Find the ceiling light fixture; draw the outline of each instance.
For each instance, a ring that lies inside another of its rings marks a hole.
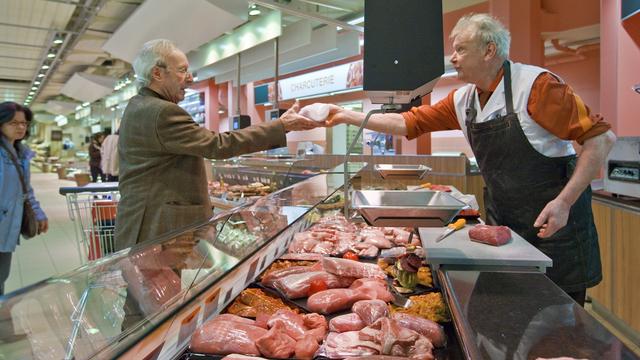
[[[42,83],[40,81],[36,81],[35,80],[34,85],[39,85]]]
[[[54,44],[58,45],[63,43],[64,41],[63,39],[57,38],[59,39],[55,39],[53,42],[53,44]]]
[[[41,73],[36,76],[40,78],[45,76],[45,75]]]
[[[256,16],[261,14],[260,8],[259,10],[255,4],[253,4],[250,6],[249,15],[252,16]]]
[[[36,90],[39,88],[35,86],[34,86],[30,89],[32,90]]]
[[[41,69],[43,69],[44,70],[49,69],[49,65],[48,65],[44,64],[46,65],[42,65]]]
[[[54,53],[49,53],[48,55],[47,53],[47,58],[53,58],[57,55]]]

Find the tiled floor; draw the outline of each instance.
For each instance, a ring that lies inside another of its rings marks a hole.
[[[64,186],[75,186],[74,182],[63,180],[59,180],[56,174],[39,172],[33,168],[31,178],[31,183],[36,195],[49,220],[49,230],[46,234],[40,235],[29,240],[21,240],[21,244],[13,254],[10,276],[5,284],[5,291],[10,292],[23,287],[45,279],[52,276],[62,274],[80,266],[81,262],[76,245],[76,236],[74,230],[74,224],[70,219],[67,209],[65,197],[59,194],[59,187]]]

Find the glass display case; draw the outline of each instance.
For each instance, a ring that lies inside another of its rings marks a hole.
[[[220,311],[260,273],[285,251],[294,234],[307,226],[309,212],[343,186],[342,174],[321,174],[248,203],[230,212],[220,214],[204,224],[179,230],[160,239],[112,254],[69,273],[43,281],[0,298],[0,353],[7,358],[62,359],[112,358],[119,357],[140,359],[161,357],[172,358],[185,349],[196,326]]]

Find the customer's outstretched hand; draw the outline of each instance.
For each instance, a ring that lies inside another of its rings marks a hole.
[[[314,128],[323,126],[324,123],[311,120],[299,114],[298,112],[300,108],[299,101],[298,103],[297,99],[293,106],[284,113],[280,118],[283,123],[285,131],[300,131],[309,130]]]

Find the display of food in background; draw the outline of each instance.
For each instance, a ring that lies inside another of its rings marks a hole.
[[[276,190],[273,186],[257,182],[246,185],[230,185],[222,181],[210,181],[208,184],[209,195],[216,197],[226,197],[227,200],[236,200],[242,197],[261,196],[267,195]]]
[[[269,277],[269,275],[280,270],[287,269],[292,267],[309,266],[316,264],[316,261],[292,260],[276,260],[258,277],[258,281]]]
[[[374,227],[363,224],[354,224],[347,221],[342,214],[324,216],[308,229],[294,235],[294,239],[288,249],[288,253],[315,253],[334,256],[343,256],[350,251],[361,258],[375,258],[379,253],[380,249],[387,249],[397,246],[413,246],[421,244],[418,235],[411,236],[411,231],[403,228],[387,227]]]
[[[227,313],[244,317],[256,318],[260,314],[265,314],[270,315],[275,313],[281,309],[289,309],[296,313],[300,312],[297,308],[287,305],[278,297],[265,293],[263,290],[255,288],[247,288],[241,292],[241,293],[226,310]]]
[[[404,308],[393,305],[390,305],[390,310],[392,314],[397,312],[401,313],[405,313],[417,316],[437,322],[447,322],[451,321],[450,315],[441,293],[437,292],[427,293],[428,294],[410,296],[411,303],[408,308]]]
[[[316,206],[319,209],[324,210],[339,209],[343,207],[344,205],[344,198],[343,193],[336,193],[336,194]]]

